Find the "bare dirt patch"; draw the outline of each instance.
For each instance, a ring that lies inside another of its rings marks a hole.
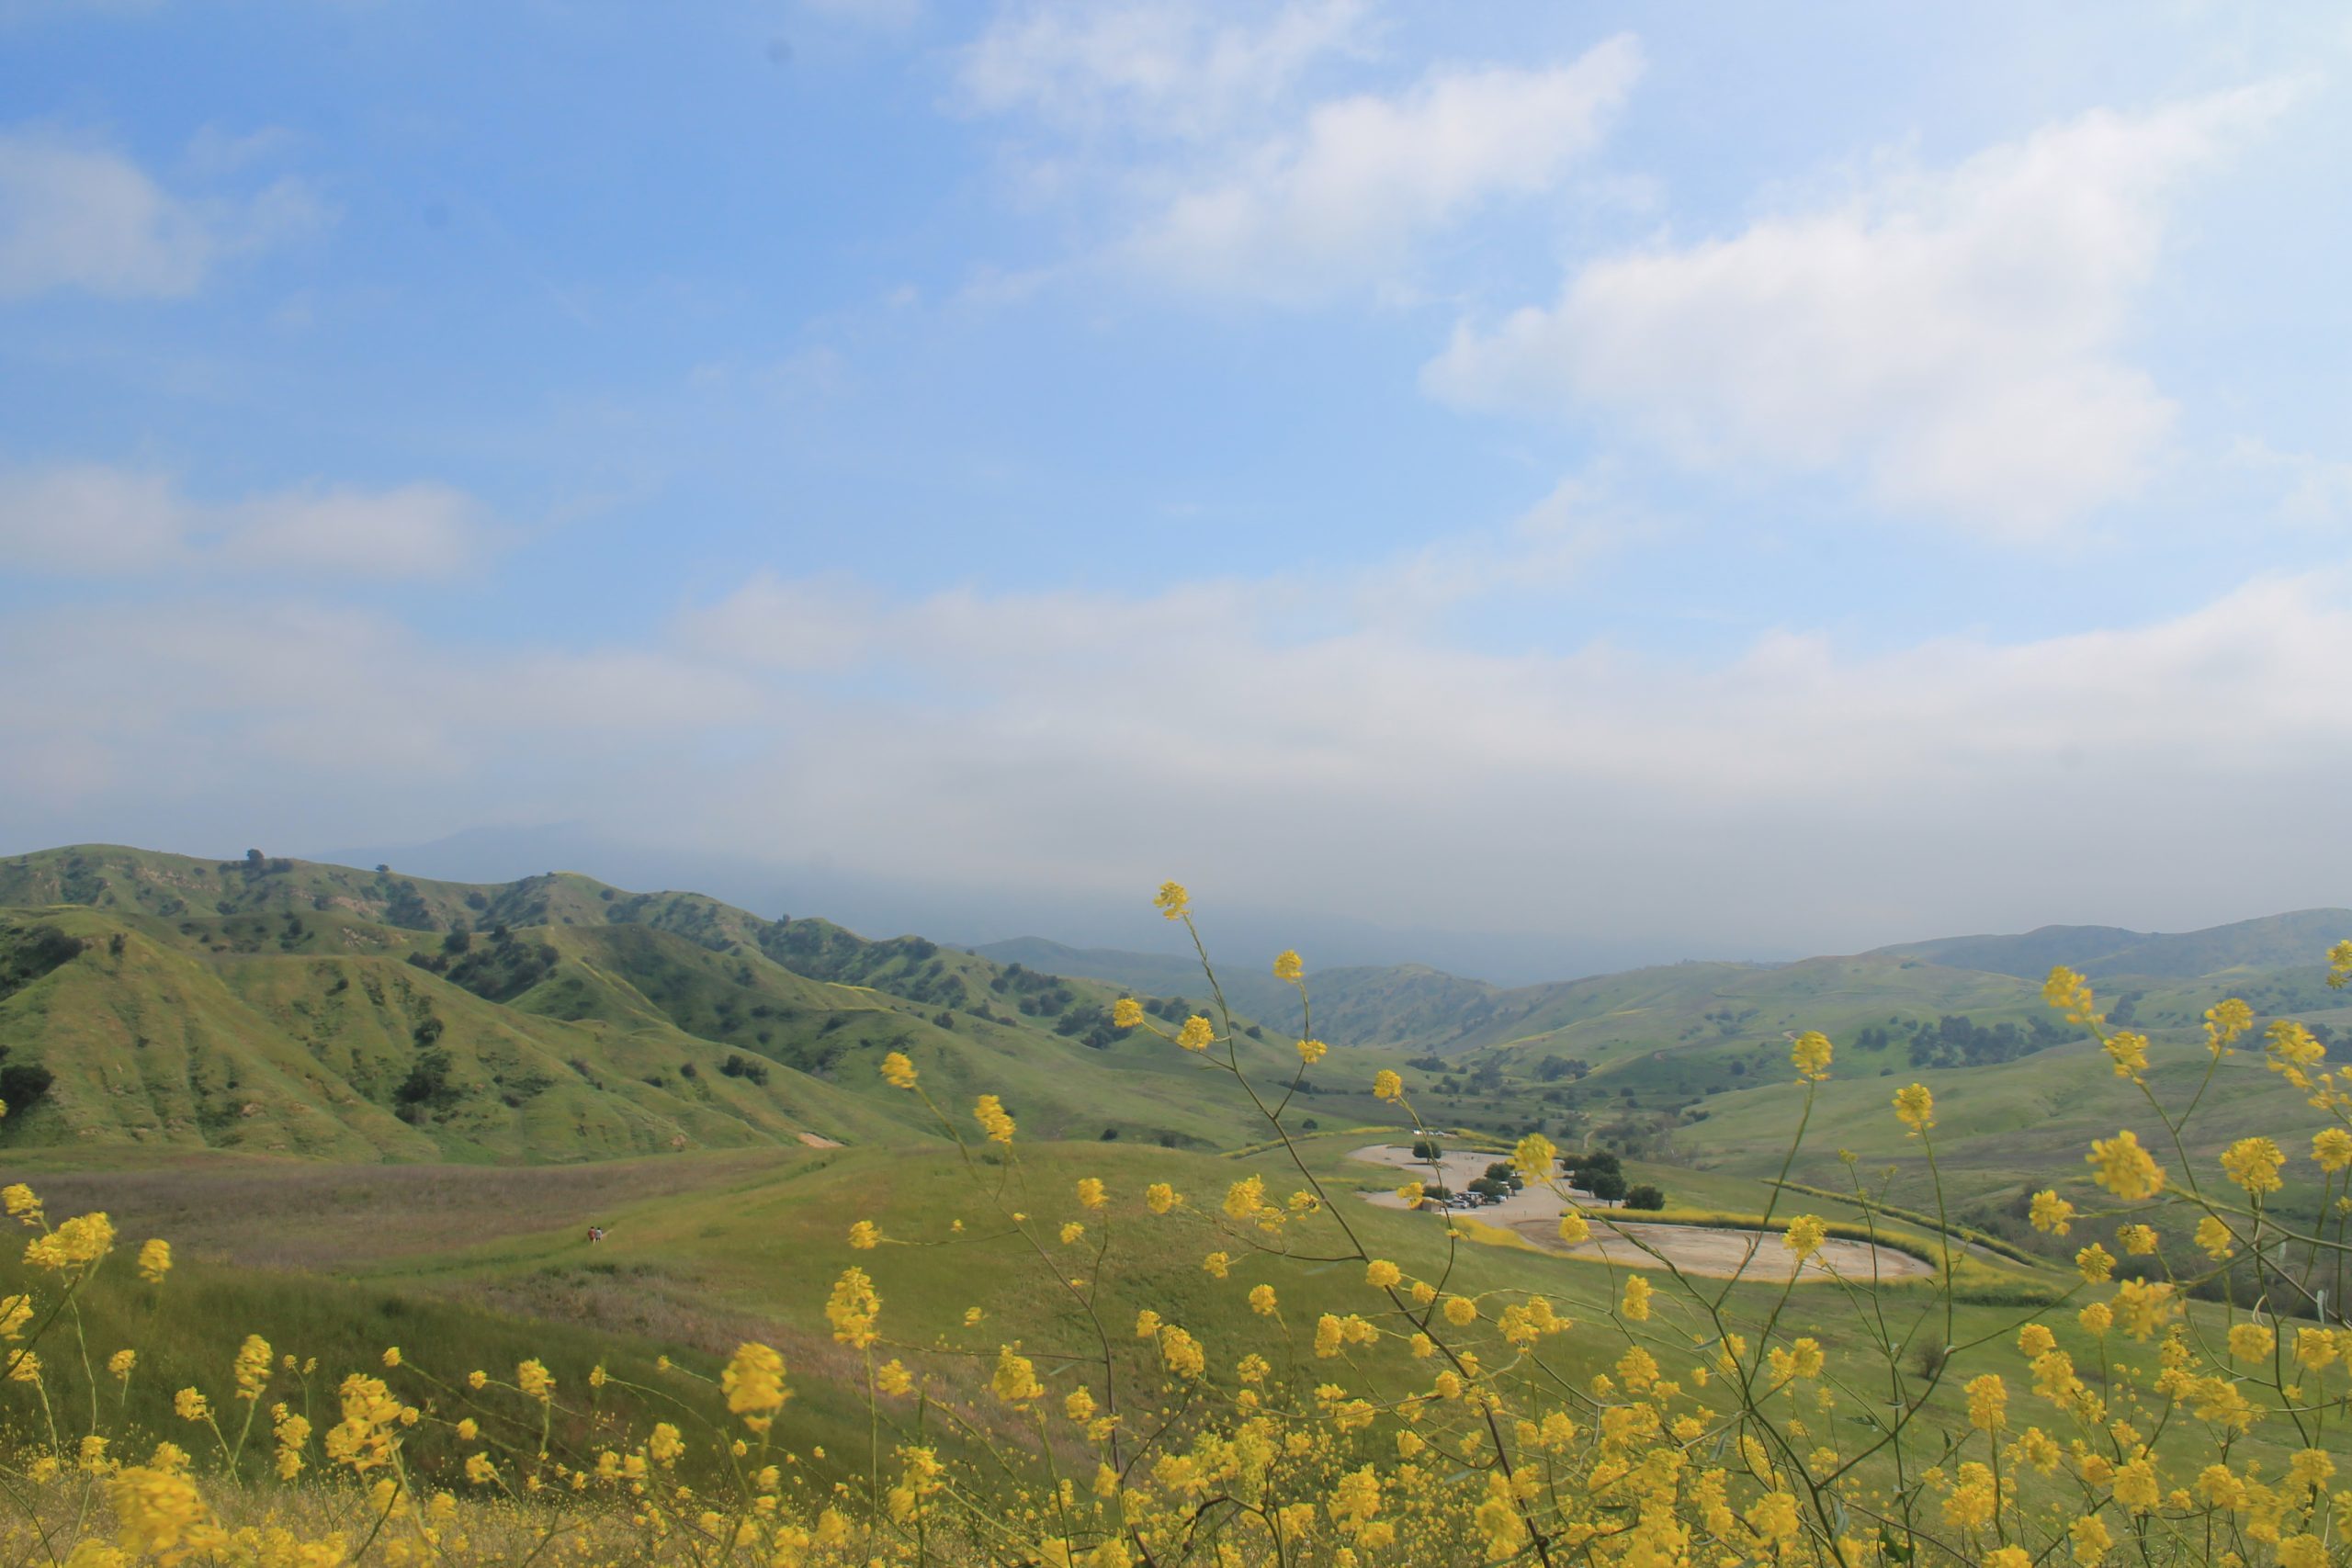
[[[1775,1234],[1745,1229],[1631,1220],[1626,1212],[1589,1200],[1575,1204],[1588,1220],[1593,1238],[1572,1248],[1559,1241],[1558,1222],[1571,1201],[1547,1187],[1532,1184],[1500,1202],[1471,1212],[1479,1222],[1506,1228],[1542,1249],[1568,1258],[1629,1267],[1676,1269],[1702,1276],[1778,1281],[1791,1278],[1792,1259]],[[1932,1267],[1905,1251],[1834,1237],[1803,1265],[1803,1279],[1888,1282],[1929,1277]],[[1443,1175],[1433,1177],[1430,1162],[1414,1158],[1408,1145],[1382,1145],[1354,1150],[1351,1157],[1435,1180],[1461,1191],[1499,1156],[1474,1151],[1447,1151],[1437,1163]],[[1364,1194],[1374,1204],[1402,1209],[1406,1203],[1395,1191]]]

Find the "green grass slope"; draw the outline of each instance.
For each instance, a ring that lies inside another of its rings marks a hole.
[[[268,1151],[329,1159],[573,1160],[780,1140],[901,1143],[938,1135],[929,1113],[879,1078],[881,1057],[904,1050],[959,1114],[978,1092],[997,1093],[1036,1134],[1222,1147],[1244,1135],[1233,1111],[1204,1109],[1199,1061],[1155,1038],[1110,1027],[1117,987],[1001,964],[913,937],[873,942],[821,919],[768,921],[693,894],[633,895],[564,874],[496,887],[416,882],[305,863],[218,863],[93,846],[0,862],[0,895],[69,901],[0,909],[0,1045],[20,1069],[47,1069],[51,1088],[0,1129],[11,1145],[159,1144]],[[1336,1117],[1363,1116],[1377,1058],[1331,1062]],[[1297,1064],[1288,1042],[1256,1029],[1239,1045],[1255,1071],[1284,1074]]]
[[[52,1075],[47,1092],[0,1124],[8,1145],[142,1144],[246,1149],[331,1159],[572,1159],[814,1136],[842,1139],[884,1136],[893,1123],[809,1076],[778,1067],[763,1085],[724,1072],[725,1047],[652,1021],[628,1028],[599,1020],[558,1021],[500,1006],[383,953],[259,954],[181,945],[156,922],[67,907],[0,919],[0,954],[67,942],[74,953],[0,995],[0,1039],[11,1065],[37,1065]]]

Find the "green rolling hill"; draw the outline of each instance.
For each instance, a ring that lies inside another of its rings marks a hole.
[[[20,1103],[0,1129],[6,1145],[211,1147],[338,1160],[564,1161],[782,1142],[891,1143],[939,1136],[919,1101],[881,1083],[877,1065],[893,1049],[910,1054],[942,1102],[962,1111],[979,1091],[998,1093],[1034,1134],[1222,1147],[1243,1136],[1236,1113],[1200,1093],[1200,1062],[1108,1022],[1119,988],[1004,964],[912,937],[873,942],[822,919],[766,919],[692,893],[631,894],[568,874],[480,887],[270,858],[224,863],[90,845],[0,862],[0,1073],[15,1068]],[[1244,1051],[1269,1073],[1296,1066],[1287,1043],[1260,1030]]]
[[[0,1146],[212,1148],[345,1161],[562,1162],[766,1145],[919,1144],[938,1135],[920,1104],[880,1082],[881,1056],[901,1049],[958,1115],[981,1091],[1001,1095],[1030,1136],[1217,1149],[1254,1133],[1199,1077],[1203,1063],[1148,1034],[1112,1028],[1111,1003],[1135,993],[1167,1024],[1208,1004],[1198,970],[1174,958],[1023,941],[967,952],[913,936],[872,941],[820,918],[768,919],[691,892],[633,893],[568,873],[480,886],[255,855],[221,863],[112,846],[78,846],[0,860],[0,1077],[17,1089]],[[1385,1120],[1364,1089],[1378,1066],[1400,1067],[1422,1112],[1445,1124],[1634,1134],[1665,1150],[1699,1122],[1726,1155],[1783,1072],[1789,1033],[1819,1028],[1838,1042],[1842,1079],[1934,1072],[2020,1088],[2019,1118],[2047,1126],[2076,1072],[2038,984],[2052,957],[2090,967],[2117,1013],[2168,1047],[2193,1040],[2200,1012],[2225,993],[2330,1030],[2352,1024],[2317,964],[2352,913],[2319,909],[2173,936],[2092,927],[1952,939],[1789,964],[1689,963],[1507,989],[1413,964],[1313,971],[1314,1032],[1339,1049],[1312,1073],[1307,1113],[1332,1126]],[[1295,996],[1258,964],[1236,962],[1223,978],[1248,1025],[1245,1058],[1269,1082],[1291,1076]]]

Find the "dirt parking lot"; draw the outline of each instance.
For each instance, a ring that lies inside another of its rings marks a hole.
[[[1776,1235],[1733,1228],[1632,1221],[1626,1212],[1589,1200],[1577,1205],[1588,1217],[1593,1239],[1571,1248],[1558,1239],[1558,1221],[1570,1201],[1547,1187],[1532,1184],[1500,1203],[1469,1211],[1466,1217],[1508,1229],[1543,1249],[1570,1258],[1638,1268],[1674,1268],[1690,1274],[1777,1282],[1790,1279],[1792,1259]],[[1911,1254],[1867,1243],[1832,1238],[1803,1266],[1804,1278],[1892,1281],[1928,1277],[1932,1267]],[[1352,1151],[1352,1158],[1442,1181],[1449,1190],[1461,1190],[1499,1156],[1472,1151],[1449,1151],[1439,1157],[1442,1176],[1433,1176],[1430,1162],[1414,1158],[1408,1145],[1376,1145]],[[1406,1206],[1394,1190],[1365,1194],[1368,1201],[1393,1209]]]

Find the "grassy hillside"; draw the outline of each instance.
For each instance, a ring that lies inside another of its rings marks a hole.
[[[479,888],[288,861],[209,863],[137,851],[88,847],[0,862],[0,896],[54,901],[0,909],[0,1049],[19,1075],[19,1113],[0,1125],[6,1145],[139,1143],[254,1150],[330,1159],[572,1160],[781,1141],[901,1142],[937,1135],[926,1115],[880,1081],[877,1064],[888,1051],[907,1052],[955,1104],[993,1091],[1037,1134],[1224,1147],[1244,1135],[1231,1110],[1204,1111],[1197,1059],[1109,1023],[1118,988],[991,962],[912,937],[873,942],[822,919],[767,920],[693,894],[635,895],[568,874]],[[1332,1070],[1334,1116],[1362,1118],[1374,1105],[1364,1087],[1386,1056]],[[1241,1049],[1261,1072],[1286,1072],[1297,1064],[1288,1042],[1253,1026]],[[25,1073],[47,1074],[46,1089],[26,1097]]]
[[[864,1139],[884,1134],[890,1123],[840,1089],[781,1065],[760,1082],[727,1072],[724,1046],[649,1019],[626,1027],[597,1019],[571,1023],[494,1004],[390,954],[376,936],[346,926],[330,937],[374,952],[254,953],[188,941],[147,920],[66,908],[0,921],[0,952],[63,941],[78,944],[75,954],[0,997],[0,1039],[11,1066],[36,1064],[51,1077],[47,1091],[0,1123],[8,1145],[127,1142],[236,1148],[333,1159],[580,1158],[799,1138]]]
[[[566,1160],[809,1139],[902,1144],[936,1131],[877,1076],[882,1055],[905,1050],[953,1104],[997,1092],[1031,1134],[1215,1149],[1247,1141],[1254,1131],[1204,1087],[1199,1059],[1110,1025],[1112,1002],[1137,991],[1165,1026],[1208,1004],[1198,972],[1173,959],[1029,942],[971,953],[910,936],[875,942],[819,918],[769,919],[692,893],[636,894],[562,873],[481,886],[270,858],[214,862],[92,845],[0,861],[0,898],[51,901],[0,914],[0,1066],[53,1077],[0,1138],[19,1147],[61,1141],[197,1145],[349,1159]],[[2199,1014],[2223,994],[2242,994],[2265,1016],[2331,1017],[2316,958],[2352,919],[2318,910],[2175,938],[2083,927],[1774,965],[1691,963],[1507,990],[1412,965],[1312,973],[1316,1033],[1338,1048],[1313,1071],[1302,1114],[1332,1126],[1381,1115],[1364,1090],[1379,1066],[1398,1067],[1424,1115],[1511,1135],[1529,1128],[1663,1156],[1700,1127],[1737,1127],[1744,1091],[1781,1079],[1788,1035],[1807,1028],[1831,1034],[1849,1077],[1949,1072],[2038,1084],[2053,1072],[2040,1057],[2068,1040],[2039,997],[2041,960],[2103,947],[2145,970],[2107,987],[2117,1016],[2170,1043],[2193,1038]],[[1254,1071],[1272,1080],[1293,1070],[1288,988],[1237,961],[1226,979],[1250,1023],[1240,1045]],[[2286,957],[2299,967],[2228,967]]]

